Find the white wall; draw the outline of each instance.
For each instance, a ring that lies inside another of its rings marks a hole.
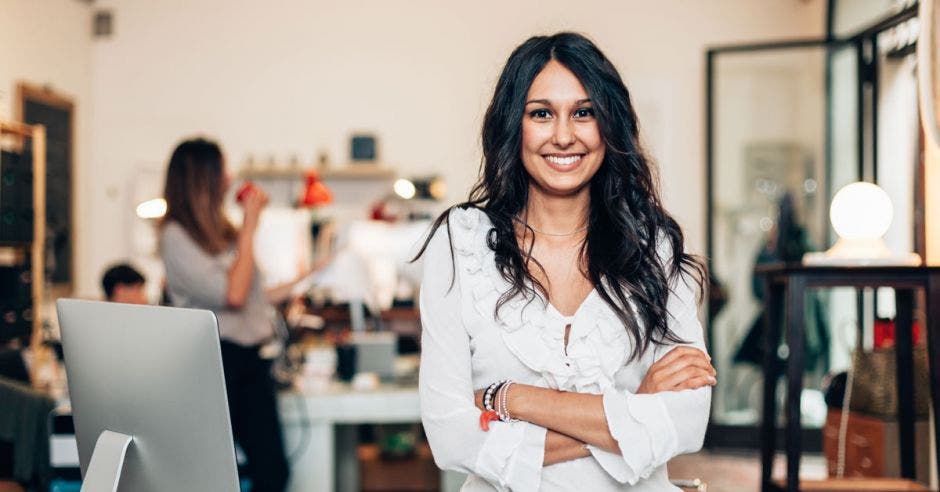
[[[634,95],[642,125],[660,163],[666,203],[686,229],[693,250],[703,251],[705,238],[704,163],[704,51],[708,45],[820,35],[823,31],[825,2],[786,0],[663,1],[527,2],[343,1],[286,0],[275,2],[101,0],[95,6],[114,9],[115,36],[94,44],[94,64],[91,175],[81,185],[88,204],[80,258],[87,266],[78,286],[83,293],[95,294],[97,274],[109,261],[132,254],[130,228],[134,188],[142,186],[137,175],[159,175],[173,145],[182,137],[201,132],[221,140],[235,169],[251,154],[265,158],[271,153],[284,162],[294,152],[309,162],[318,150],[327,149],[334,163],[345,161],[349,133],[359,129],[379,135],[382,160],[406,175],[436,172],[447,178],[452,202],[465,196],[479,165],[479,124],[498,72],[512,48],[532,34],[567,29],[589,33],[619,67]]]
[[[75,104],[74,167],[76,183],[87,183],[85,171],[89,154],[90,116],[92,109],[91,99],[92,59],[92,10],[87,4],[74,0],[0,0],[0,119],[14,119],[15,85],[22,81],[37,85],[48,86],[58,93],[70,97]],[[77,187],[73,202],[76,209],[73,226],[79,237],[74,249],[77,260],[75,265],[77,278],[90,289],[95,287],[87,282],[94,274],[81,259],[88,257],[87,247],[92,245],[83,234],[91,221],[85,188]]]

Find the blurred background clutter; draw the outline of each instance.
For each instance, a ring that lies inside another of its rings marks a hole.
[[[457,490],[463,478],[436,468],[421,430],[417,386],[421,328],[417,301],[423,265],[412,261],[435,216],[467,195],[481,164],[480,123],[502,62],[514,46],[532,34],[574,29],[593,37],[624,75],[638,112],[644,139],[658,166],[665,205],[682,224],[689,250],[707,257],[711,278],[701,316],[718,378],[704,451],[671,461],[669,475],[712,491],[773,490],[792,472],[804,480],[803,490],[825,490],[835,478],[881,479],[872,490],[937,490],[936,404],[940,385],[929,364],[940,365],[938,300],[917,289],[905,314],[893,288],[852,283],[854,268],[874,266],[929,274],[940,261],[940,172],[934,138],[937,63],[934,2],[907,0],[760,0],[544,2],[320,1],[267,2],[100,0],[0,0],[0,491],[78,491],[80,478],[54,303],[60,297],[168,304],[156,225],[166,212],[163,186],[170,149],[184,138],[205,135],[222,144],[231,181],[224,208],[234,225],[242,222],[239,194],[255,186],[270,197],[255,234],[255,255],[266,288],[297,281],[269,313],[278,331],[269,353],[291,475],[289,490]],[[773,278],[813,270],[850,272],[831,288],[806,289],[802,313],[792,314],[778,331]],[[839,238],[879,221],[870,240],[878,240],[881,253],[840,256]],[[857,181],[877,185],[876,195],[865,195],[838,218],[829,214],[836,192]],[[798,469],[786,466],[786,426],[799,413]],[[785,377],[798,338],[800,384],[795,396]],[[788,338],[795,316],[802,316],[800,336]],[[898,386],[913,392],[910,402],[898,401]]]

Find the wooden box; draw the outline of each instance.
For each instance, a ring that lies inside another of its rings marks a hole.
[[[360,445],[358,449],[358,455],[360,462],[360,484],[362,492],[431,492],[440,490],[440,472],[433,460],[430,449],[427,444],[417,446],[417,452],[412,457],[390,459],[382,457],[377,445]]]
[[[883,419],[850,411],[848,421],[846,436],[844,478],[861,477],[875,477],[900,478],[899,439],[899,429],[896,421]],[[836,476],[838,460],[838,441],[841,409],[830,409],[823,432],[823,448],[827,461],[829,477]],[[918,482],[927,483],[930,464],[929,460],[928,423],[925,419],[915,423],[915,465]]]
[[[842,479],[812,480],[800,480],[800,492],[897,492],[920,491],[929,492],[928,488],[922,484],[908,480],[893,478],[846,478]],[[782,488],[783,484],[778,481],[777,485]]]

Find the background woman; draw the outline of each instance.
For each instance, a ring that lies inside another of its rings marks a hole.
[[[468,200],[440,216],[425,247],[421,307],[423,327],[420,390],[424,425],[437,465],[471,474],[463,490],[671,490],[664,464],[673,456],[698,450],[703,440],[715,374],[705,351],[695,295],[703,276],[703,265],[685,252],[681,228],[661,206],[651,164],[641,147],[638,123],[627,90],[615,68],[592,42],[574,33],[529,38],[512,53],[500,77],[483,123],[483,171]]]
[[[217,143],[202,139],[193,139],[180,143],[172,154],[167,173],[164,195],[167,205],[167,212],[161,224],[160,249],[166,269],[166,289],[174,306],[212,310],[218,318],[225,378],[234,437],[247,457],[247,471],[254,492],[281,491],[286,487],[288,473],[269,362],[260,356],[259,349],[274,336],[274,326],[254,258],[253,239],[261,212],[269,200],[264,191],[256,187],[249,190],[242,201],[244,219],[240,229],[236,229],[223,214],[223,200],[230,181],[225,171],[223,155]]]

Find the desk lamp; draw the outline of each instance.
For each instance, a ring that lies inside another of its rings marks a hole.
[[[331,190],[324,184],[315,170],[311,169],[305,174],[305,186],[303,195],[299,201],[299,206],[311,208],[332,203],[333,197]]]
[[[830,222],[840,238],[830,249],[822,253],[817,252],[807,253],[803,256],[803,264],[810,265],[848,266],[883,265],[893,265],[916,266],[921,264],[920,256],[915,253],[893,254],[884,243],[883,237],[891,225],[893,214],[892,202],[886,192],[880,187],[874,184],[865,182],[855,182],[840,189],[833,198],[830,208]]]
[[[414,202],[440,201],[446,195],[446,185],[440,177],[432,176],[420,178],[399,178],[393,184],[393,191],[389,193],[371,207],[370,215],[373,220],[382,220],[392,222],[404,218],[411,220],[426,218],[429,213],[426,206],[419,205]]]
[[[148,200],[141,203],[136,207],[136,216],[142,219],[159,219],[165,215],[167,208],[166,201],[162,198],[156,198],[154,199]]]
[[[394,182],[393,187],[395,194],[402,198],[402,199],[409,200],[415,197],[417,189],[413,181],[404,178],[400,178]]]

